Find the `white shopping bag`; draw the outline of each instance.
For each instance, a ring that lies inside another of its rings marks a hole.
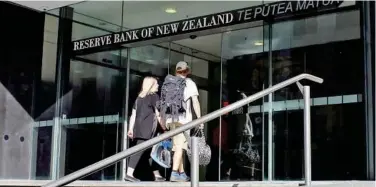
[[[171,141],[169,140],[165,140],[153,146],[152,150],[150,155],[153,160],[161,166],[165,168],[170,168],[171,166],[171,145]]]

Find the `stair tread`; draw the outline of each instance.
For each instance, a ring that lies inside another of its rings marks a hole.
[[[190,187],[190,182],[138,182],[112,181],[77,181],[73,183],[66,186],[75,187],[83,187],[81,186],[90,187]],[[200,182],[200,187],[297,187],[303,182],[299,181],[275,181],[271,182],[265,181],[239,181],[217,182]],[[355,186],[368,187],[375,187],[375,181],[314,181],[311,186],[324,187],[351,187]],[[0,180],[0,186],[6,186],[29,187],[34,187],[44,185],[50,181],[44,180]]]

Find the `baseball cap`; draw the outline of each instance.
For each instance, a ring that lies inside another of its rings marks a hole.
[[[176,70],[180,71],[183,70],[189,69],[189,67],[187,63],[188,62],[183,61],[179,61],[176,65]]]

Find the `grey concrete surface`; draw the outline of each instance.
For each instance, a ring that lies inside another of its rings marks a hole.
[[[118,181],[78,181],[66,186],[75,187],[191,187],[189,182],[184,183],[162,182],[144,182],[134,183]],[[255,182],[248,182],[232,181],[230,182],[200,182],[200,187],[297,187],[304,182],[302,181],[284,181],[262,182],[263,181]],[[314,181],[311,186],[318,187],[375,187],[376,185],[375,181]],[[38,187],[50,181],[46,181],[8,180],[0,180],[0,187]]]

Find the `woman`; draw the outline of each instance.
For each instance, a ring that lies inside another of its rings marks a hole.
[[[157,125],[160,121],[159,112],[156,107],[156,104],[159,100],[159,96],[157,95],[158,89],[158,83],[156,79],[152,77],[145,77],[142,84],[142,89],[137,98],[135,102],[132,110],[132,114],[130,120],[130,125],[128,133],[128,137],[135,141],[137,145],[154,137],[155,137],[157,129]],[[149,150],[142,151],[135,154],[130,157],[129,164],[126,175],[125,180],[134,182],[141,181],[133,176],[134,171],[142,156],[150,156],[151,149],[147,149]],[[153,160],[151,166],[152,167],[154,176],[156,181],[166,181],[160,174],[157,167],[158,166]],[[162,127],[163,131],[166,128]]]

